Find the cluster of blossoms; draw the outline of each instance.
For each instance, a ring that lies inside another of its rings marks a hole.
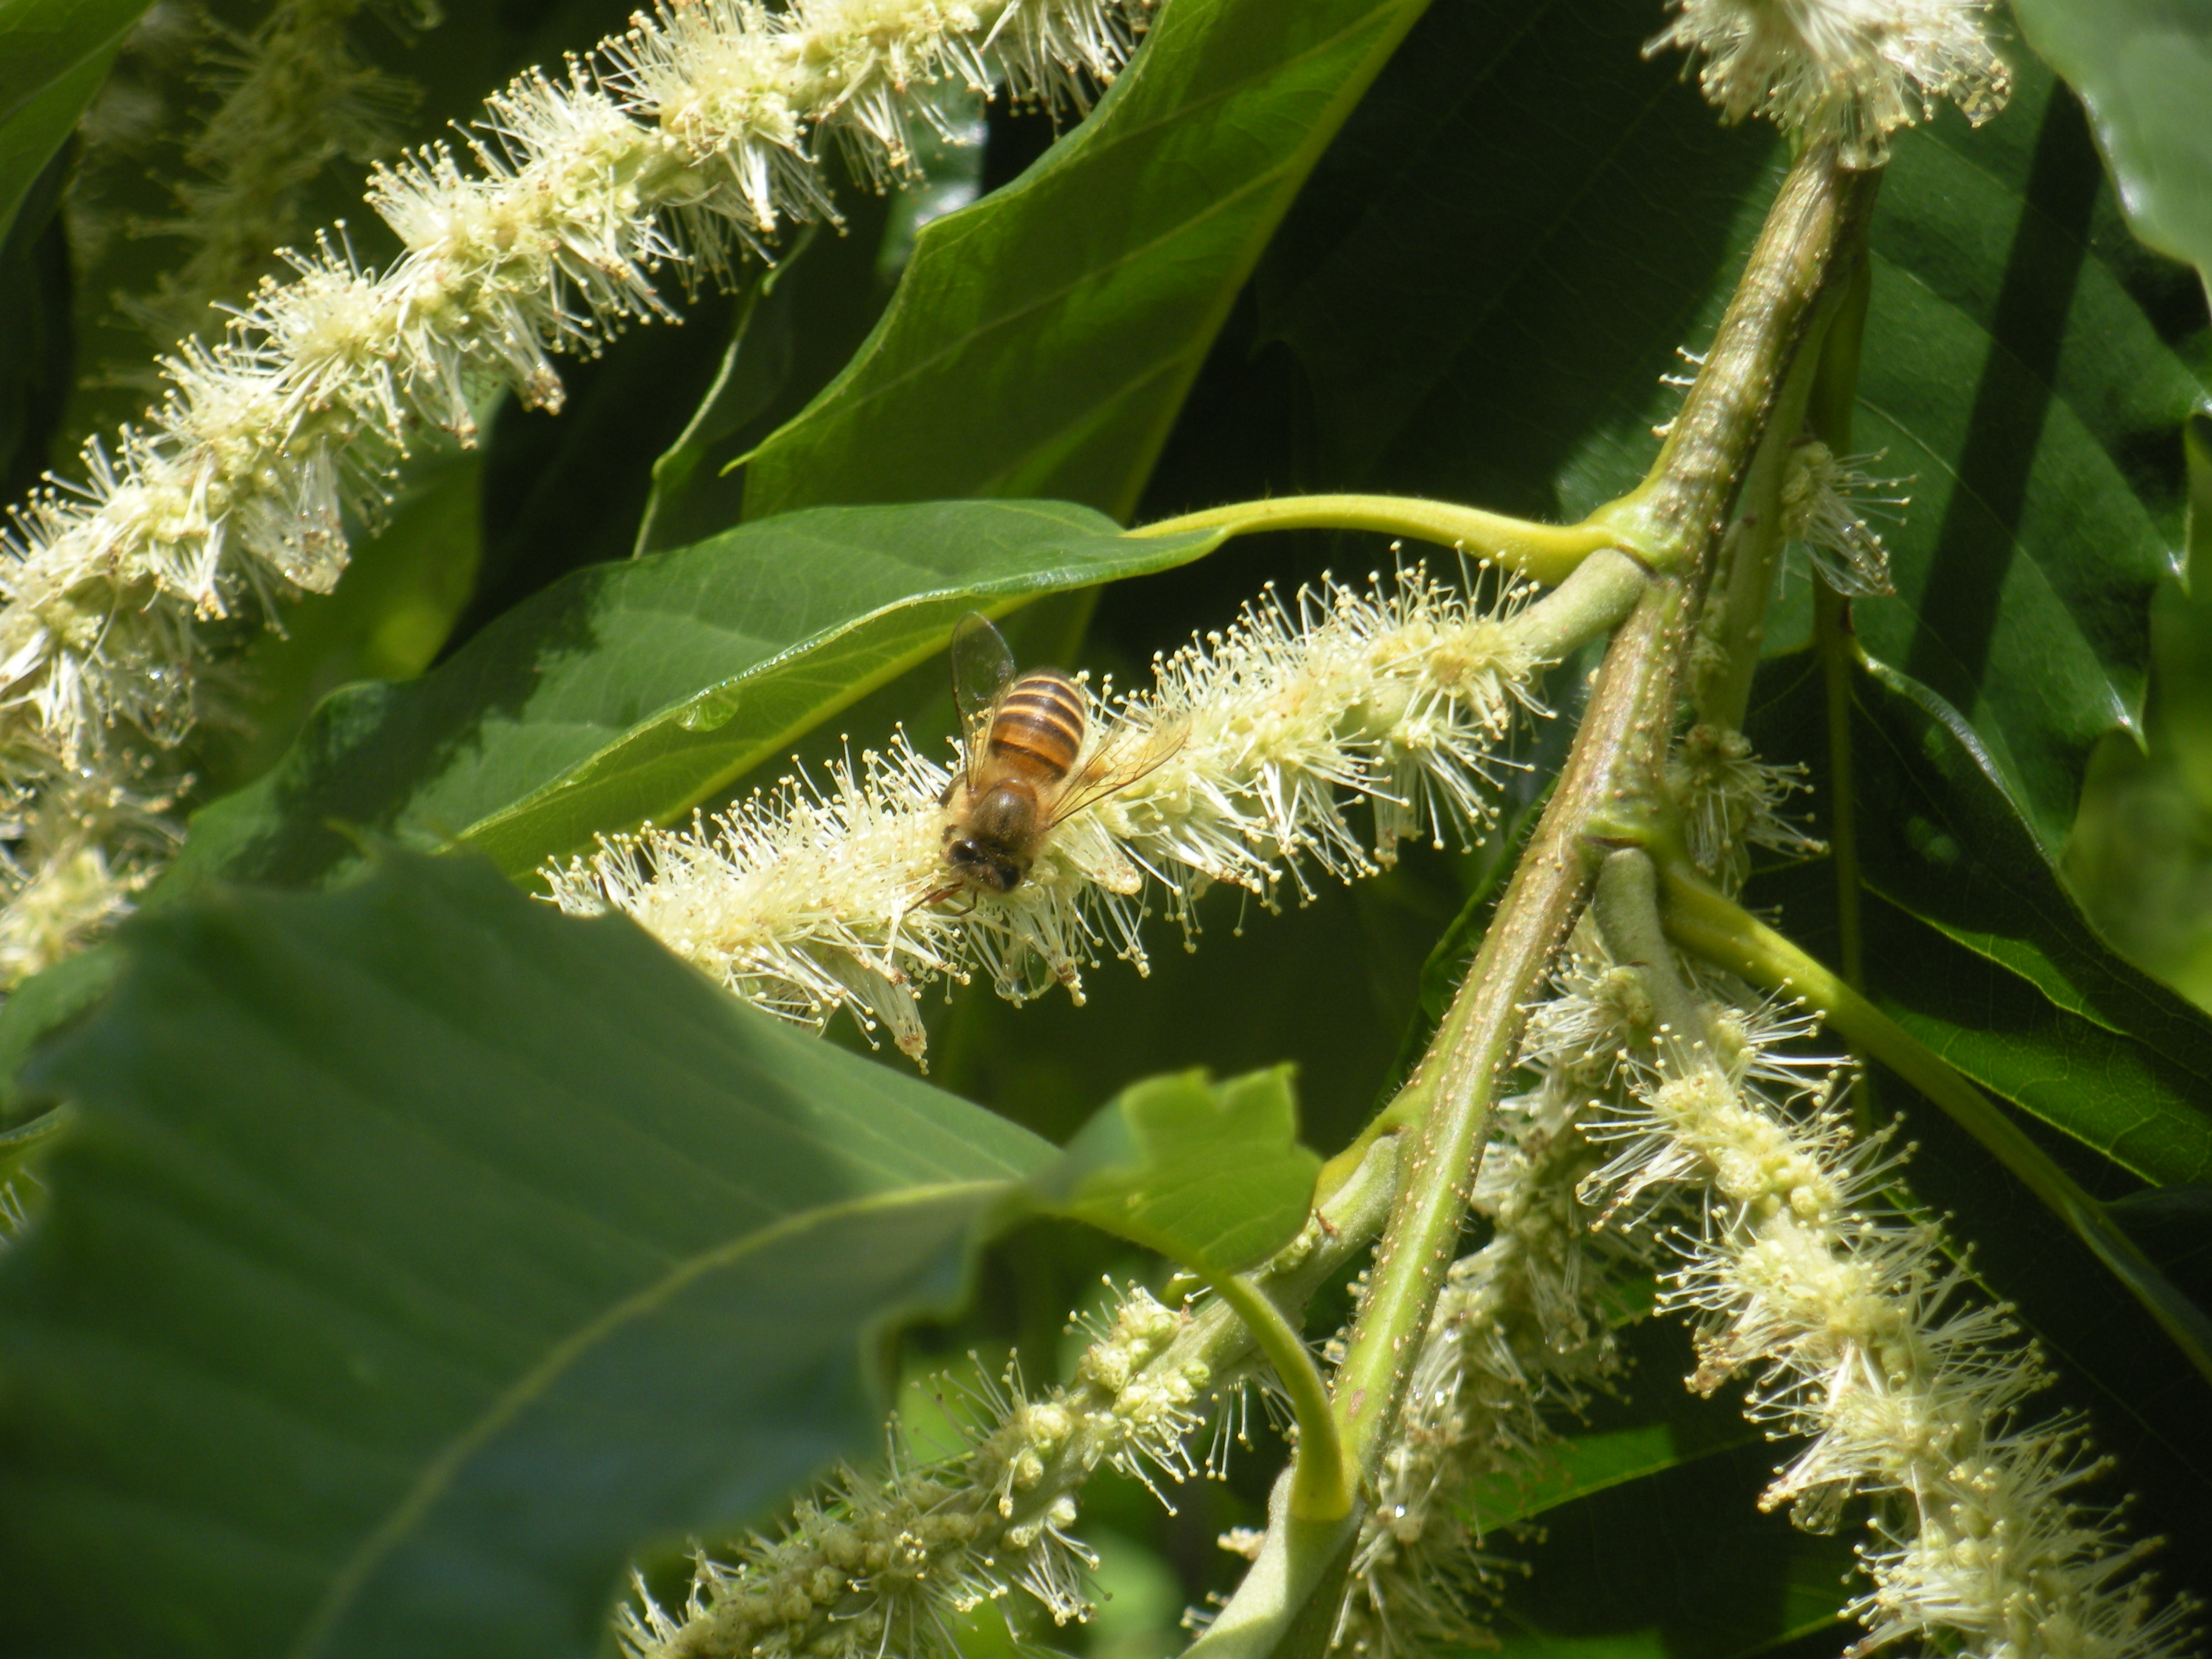
[[[1814,1022],[1717,980],[1700,988],[1705,1029],[1692,1037],[1651,1024],[1654,1003],[1634,981],[1676,964],[1621,968],[1588,928],[1538,1026],[1567,1035],[1610,1074],[1580,1119],[1581,1134],[1613,1155],[1582,1181],[1582,1199],[1674,1256],[1659,1306],[1696,1322],[1698,1364],[1689,1386],[1707,1395],[1741,1373],[1753,1377],[1745,1411],[1776,1435],[1805,1442],[1762,1499],[1812,1528],[1832,1528],[1848,1499],[1870,1500],[1873,1540],[1859,1552],[1872,1585],[1849,1609],[1868,1627],[1858,1654],[1905,1641],[2004,1659],[2090,1654],[2160,1659],[2184,1650],[2187,1606],[2159,1603],[2138,1566],[2148,1546],[2123,1542],[2115,1515],[2084,1509],[2070,1493],[2100,1468],[2083,1455],[2078,1421],[2029,1421],[2022,1404],[2049,1379],[2002,1308],[1982,1300],[1936,1225],[1887,1203],[1901,1159],[1882,1137],[1855,1138],[1839,1099],[1849,1073],[1833,1061],[1796,1051]]]
[[[951,1621],[1019,1587],[1035,1598],[1058,1625],[1090,1616],[1085,1575],[1097,1559],[1072,1534],[1079,1487],[1102,1466],[1145,1479],[1147,1463],[1178,1481],[1194,1473],[1184,1442],[1200,1421],[1193,1408],[1214,1379],[1210,1367],[1176,1342],[1193,1322],[1133,1288],[1084,1355],[1073,1383],[1030,1398],[1011,1367],[1002,1385],[986,1385],[969,1400],[969,1445],[949,1461],[914,1467],[895,1451],[884,1474],[842,1473],[821,1499],[797,1504],[781,1538],[753,1540],[727,1565],[700,1552],[687,1605],[674,1612],[658,1605],[639,1581],[637,1605],[624,1608],[617,1632],[629,1659],[870,1659],[883,1654],[957,1656]]]
[[[627,322],[672,315],[659,276],[722,272],[734,247],[760,247],[787,222],[835,216],[817,156],[835,141],[879,179],[910,170],[909,119],[945,77],[1022,98],[1075,100],[1124,62],[1145,14],[1132,0],[800,0],[775,10],[744,0],[668,0],[556,78],[532,71],[489,100],[462,156],[438,144],[374,173],[369,201],[404,247],[386,269],[364,269],[339,232],[292,256],[292,281],[265,280],[213,345],[189,340],[162,364],[169,389],[141,424],[85,447],[82,479],[46,489],[18,509],[0,556],[0,820],[29,821],[51,795],[88,836],[55,850],[16,836],[10,908],[40,914],[5,922],[18,969],[41,965],[40,939],[71,940],[113,908],[152,866],[152,850],[104,832],[161,793],[140,775],[191,725],[201,662],[227,638],[298,594],[328,592],[346,562],[345,509],[374,517],[394,463],[426,428],[472,438],[475,407],[501,386],[543,408],[562,400],[553,353],[594,350]],[[88,849],[71,880],[46,881],[47,865]]]
[[[802,778],[683,830],[647,828],[548,875],[558,902],[578,912],[617,907],[749,1002],[817,1025],[840,1006],[887,1026],[901,1049],[919,1058],[923,1042],[916,985],[979,969],[1016,1000],[1057,982],[1079,993],[1081,969],[1104,944],[1142,967],[1139,926],[1155,892],[1188,928],[1194,897],[1210,883],[1229,884],[1274,903],[1285,881],[1304,892],[1308,863],[1343,879],[1370,872],[1407,836],[1474,836],[1492,820],[1497,747],[1533,700],[1533,679],[1573,641],[1559,629],[1578,602],[1574,579],[1542,601],[1510,583],[1486,606],[1457,596],[1415,568],[1361,591],[1329,582],[1286,605],[1270,593],[1237,621],[1157,665],[1157,685],[1096,711],[1086,750],[1163,757],[1143,775],[1053,828],[1026,879],[1009,893],[945,902],[947,771],[904,742],[831,769],[826,787]],[[1371,807],[1372,842],[1345,816],[1355,799]]]
[[[1209,883],[1227,883],[1274,903],[1285,880],[1305,892],[1305,862],[1344,879],[1373,872],[1406,836],[1477,834],[1493,817],[1494,750],[1533,699],[1533,678],[1563,647],[1554,623],[1576,601],[1566,588],[1534,604],[1518,586],[1478,607],[1414,568],[1359,591],[1332,582],[1285,604],[1270,593],[1231,625],[1158,664],[1155,689],[1096,709],[1086,750],[1164,757],[1129,784],[1056,824],[1020,888],[959,902],[927,902],[945,890],[948,771],[904,743],[831,769],[826,786],[799,779],[689,827],[607,839],[592,856],[548,874],[557,900],[574,912],[617,907],[755,1006],[815,1025],[841,1007],[886,1027],[909,1056],[923,1050],[917,983],[982,971],[1015,1000],[1059,981],[1076,992],[1102,944],[1144,965],[1138,929],[1156,890],[1188,927],[1192,900]],[[1364,841],[1344,811],[1355,798],[1370,804],[1375,841]]]
[[[1839,144],[1846,165],[1864,168],[1883,165],[1893,132],[1932,117],[1940,104],[1952,102],[1977,125],[2001,110],[2009,94],[2011,75],[1986,38],[1990,0],[1673,0],[1677,15],[1645,50],[1682,49],[1699,58],[1699,87],[1728,121],[1765,117],[1809,143],[1832,139]]]
[[[1895,520],[1911,497],[1895,494],[1907,480],[1873,475],[1865,469],[1881,461],[1881,454],[1838,457],[1818,440],[1807,437],[1793,448],[1779,493],[1783,529],[1790,544],[1831,587],[1848,598],[1871,599],[1893,595],[1888,556],[1880,533],[1867,521],[1870,514]]]

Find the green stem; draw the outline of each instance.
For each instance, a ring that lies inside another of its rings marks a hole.
[[[1128,533],[1137,536],[1158,536],[1198,530],[1226,529],[1231,536],[1252,532],[1318,529],[1374,532],[1458,549],[1551,586],[1562,582],[1590,553],[1620,544],[1615,531],[1592,524],[1559,527],[1443,501],[1381,495],[1324,495],[1286,497],[1227,505],[1142,526]]]
[[[1790,459],[1808,426],[1839,454],[1845,453],[1827,433],[1836,422],[1840,395],[1845,446],[1870,283],[1868,238],[1872,205],[1882,174],[1869,174],[1837,251],[1832,284],[1825,293],[1781,390],[1739,495],[1716,569],[1715,587],[1699,626],[1711,648],[1709,670],[1699,675],[1692,692],[1701,719],[1727,731],[1741,730],[1764,641],[1766,616],[1777,586],[1780,557],[1787,541],[1780,501]]]
[[[1291,1406],[1297,1428],[1297,1449],[1289,1501],[1290,1513],[1300,1520],[1336,1522],[1351,1514],[1353,1490],[1326,1385],[1302,1336],[1275,1303],[1244,1278],[1233,1274],[1206,1275],[1209,1286],[1235,1312],[1274,1370]]]
[[[1362,1481],[1370,1479],[1396,1427],[1413,1359],[1456,1249],[1495,1093],[1512,1072],[1527,1006],[1582,908],[1592,879],[1591,836],[1610,823],[1650,824],[1664,812],[1662,773],[1687,647],[1689,603],[1709,579],[1713,550],[1740,483],[1826,284],[1837,249],[1871,198],[1864,176],[1843,170],[1829,146],[1801,155],[1779,193],[1697,383],[1689,392],[1660,464],[1639,489],[1577,528],[1605,531],[1589,550],[1625,548],[1652,572],[1607,647],[1560,779],[1468,971],[1407,1089],[1426,1104],[1419,1128],[1398,1134],[1401,1172],[1395,1201],[1334,1386],[1334,1407],[1346,1456]],[[1304,1522],[1284,1512],[1255,1568],[1188,1659],[1256,1659],[1274,1650],[1355,1536],[1358,1510],[1338,1522]],[[1257,520],[1212,518],[1206,526],[1256,527]]]
[[[1600,868],[1592,900],[1592,914],[1610,952],[1619,963],[1638,972],[1661,1029],[1683,1042],[1699,1043],[1708,1041],[1708,1024],[1704,1006],[1678,969],[1676,957],[1663,932],[1659,915],[1657,869],[1650,855],[1641,848],[1624,848],[1609,854]]]
[[[2103,1209],[1982,1091],[1826,967],[1710,887],[1687,866],[1671,860],[1662,872],[1666,931],[1681,947],[1756,984],[1799,999],[1854,1045],[1900,1076],[1972,1135],[2064,1222],[2124,1283],[2208,1380],[2212,1380],[2212,1319],[2175,1290]]]

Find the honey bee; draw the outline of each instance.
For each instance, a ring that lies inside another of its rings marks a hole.
[[[1180,733],[1165,731],[1133,753],[1116,734],[1079,767],[1086,734],[1088,699],[1084,686],[1059,669],[1042,667],[1016,676],[1014,659],[1002,636],[986,617],[971,611],[961,618],[951,635],[951,662],[954,698],[961,717],[964,765],[942,797],[951,813],[945,830],[945,857],[955,880],[925,902],[934,902],[955,895],[1009,894],[1024,880],[1054,827],[1078,811],[1126,787],[1155,769],[1180,746]]]

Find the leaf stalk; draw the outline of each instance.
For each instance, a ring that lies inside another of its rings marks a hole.
[[[1561,583],[1590,554],[1622,544],[1615,529],[1589,523],[1562,526],[1522,520],[1453,503],[1420,498],[1344,494],[1286,497],[1231,504],[1144,526],[1127,533],[1146,538],[1197,531],[1226,530],[1232,536],[1262,531],[1310,529],[1372,532],[1457,549],[1550,586]]]

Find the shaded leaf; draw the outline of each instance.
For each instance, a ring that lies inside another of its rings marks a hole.
[[[821,511],[743,527],[694,547],[578,572],[502,617],[447,663],[414,682],[349,687],[322,705],[288,758],[267,778],[197,816],[186,849],[164,884],[172,890],[216,872],[286,884],[315,881],[352,860],[353,844],[333,821],[432,846],[458,838],[484,849],[512,876],[588,846],[594,834],[678,817],[870,690],[941,650],[953,619],[971,607],[1000,613],[1039,595],[1174,563],[1211,549],[1211,536],[1128,540],[1096,513],[1058,503],[949,504]]]
[[[1051,1149],[1003,1120],[737,1006],[622,919],[568,920],[516,894],[481,861],[392,854],[358,887],[312,896],[217,890],[140,920],[124,935],[131,963],[111,1002],[42,1060],[43,1083],[79,1102],[81,1122],[49,1167],[55,1198],[0,1279],[10,1386],[0,1418],[0,1577],[40,1589],[0,1610],[11,1654],[590,1656],[632,1547],[732,1525],[880,1427],[865,1345],[910,1310],[942,1308],[959,1289],[971,1226]]]
[[[1066,497],[1126,517],[1230,304],[1309,168],[1427,0],[1174,0],[1092,115],[1013,185],[923,229],[890,310],[858,357],[808,408],[750,457],[744,489],[748,519],[826,503],[979,495]]]
[[[1306,1223],[1321,1159],[1297,1141],[1297,1109],[1290,1067],[1279,1067],[1216,1084],[1198,1072],[1139,1081],[1102,1109],[1070,1143],[1060,1162],[1035,1178],[1028,1194],[1051,1212],[1085,1221],[1212,1274],[1238,1273],[1255,1265],[1289,1242]]]
[[[149,0],[10,0],[0,8],[0,236],[4,238],[40,173],[65,142],[102,83],[125,36],[151,4]]]
[[[1966,723],[1939,698],[1879,665],[1856,678],[1857,819],[1865,881],[1879,907],[1869,918],[1871,989],[1889,1014],[1976,1082],[2150,1181],[2164,1184],[2212,1178],[2212,1018],[2122,959],[2094,933]],[[1802,695],[1814,696],[1810,665]]]
[[[2212,283],[2212,127],[2204,112],[2212,107],[2212,12],[2178,0],[2016,0],[2013,10],[2028,43],[2075,88],[2087,107],[2137,235],[2154,248],[2191,264]]]

